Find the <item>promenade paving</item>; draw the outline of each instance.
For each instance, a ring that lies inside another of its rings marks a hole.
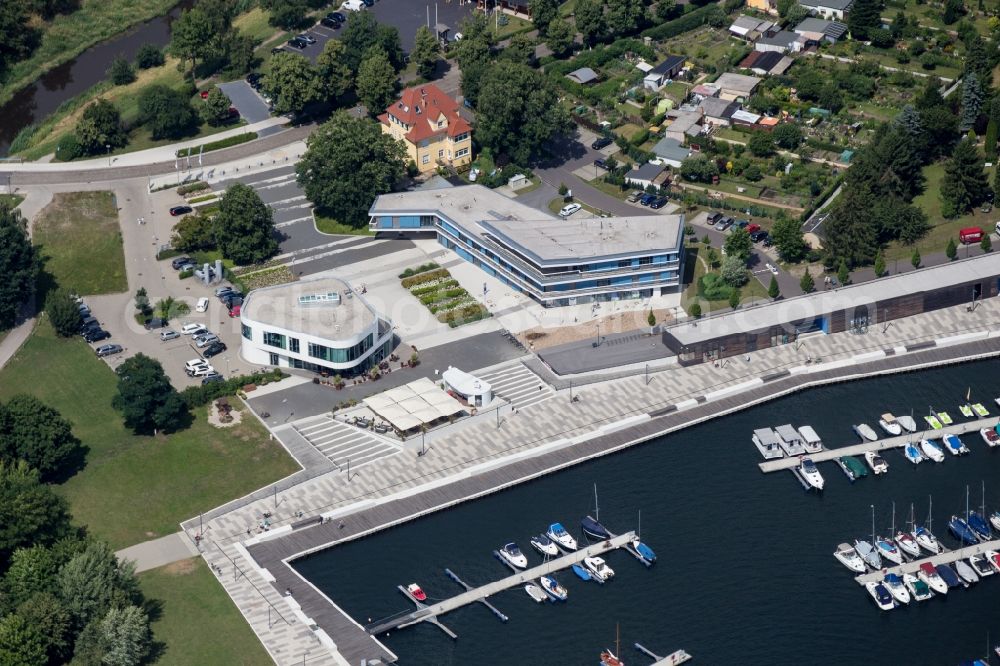
[[[923,347],[977,340],[990,341],[988,347],[995,347],[1000,325],[1000,302],[995,299],[981,303],[973,312],[961,306],[869,328],[866,334],[847,333],[810,337],[792,345],[758,351],[748,356],[689,367],[669,366],[646,378],[640,369],[637,375],[573,388],[574,402],[566,390],[555,391],[555,397],[505,415],[498,426],[492,418],[477,418],[449,432],[438,432],[425,456],[416,456],[410,451],[376,460],[351,474],[335,469],[248,502],[234,502],[234,508],[205,519],[204,557],[212,564],[239,563],[245,574],[224,583],[276,661],[291,664],[316,642],[316,633],[294,621],[276,631],[267,624],[266,603],[276,603],[287,615],[290,601],[275,597],[276,589],[266,583],[269,574],[245,559],[242,542],[250,538],[273,538],[297,523],[327,517],[351,528],[352,514],[395,497],[504,466],[504,459],[525,459],[612,431],[629,424],[648,423],[650,417],[695,405],[710,418],[714,410],[740,408],[740,391],[770,395],[764,378],[822,372],[885,356],[885,349],[894,350],[891,366],[907,364],[906,347]],[[193,536],[198,527],[198,519],[183,524],[186,532]],[[725,401],[726,409],[712,406],[716,400]]]

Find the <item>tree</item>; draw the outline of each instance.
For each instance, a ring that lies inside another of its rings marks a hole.
[[[733,287],[739,287],[745,284],[748,280],[748,273],[745,262],[739,258],[728,255],[724,257],[720,270],[720,274],[724,282]]]
[[[118,378],[117,387],[118,392],[113,401],[113,406],[123,414],[125,426],[137,434],[150,434],[158,430],[175,430],[186,425],[189,415],[185,404],[164,373],[161,362],[140,353],[125,360],[115,371]]]
[[[410,61],[416,64],[418,76],[429,79],[434,75],[440,52],[440,43],[430,29],[426,26],[421,26],[417,31],[413,48],[410,53]]]
[[[728,257],[735,257],[745,263],[750,257],[752,250],[752,242],[749,234],[745,228],[736,228],[726,237],[723,246],[725,253]]]
[[[383,113],[396,97],[397,93],[397,84],[396,73],[384,51],[378,47],[373,47],[366,55],[358,70],[356,84],[356,91],[359,99],[373,116]]]
[[[0,569],[4,568],[12,553],[18,548],[50,544],[69,533],[69,515],[66,500],[55,492],[50,486],[42,484],[39,472],[33,469],[24,460],[12,461],[0,460]]]
[[[950,25],[956,22],[961,16],[965,14],[965,10],[963,0],[945,0],[945,7],[942,16],[942,20],[945,25]]]
[[[250,72],[258,62],[255,52],[258,42],[255,38],[238,30],[232,30],[224,36],[222,43],[222,49],[228,62],[228,68],[230,72],[240,75]]]
[[[645,7],[644,0],[618,0],[609,4],[606,19],[606,24],[609,32],[614,35],[621,36],[635,32],[645,20]]]
[[[965,68],[966,76],[970,73],[975,73],[980,82],[990,81],[991,63],[990,64],[992,46],[988,46],[983,37],[977,34],[967,45],[965,59]]]
[[[957,247],[953,237],[949,237],[946,246],[945,250],[945,254],[948,259],[952,261],[957,257]]]
[[[27,235],[27,226],[19,211],[13,209],[8,201],[0,201],[0,274],[3,278],[0,282],[0,331],[11,328],[16,322],[19,309],[24,302],[34,294],[35,284],[38,268],[36,252]]]
[[[493,59],[494,38],[491,26],[487,24],[486,17],[482,14],[476,13],[461,23],[461,31],[464,37],[458,44],[456,56],[461,72],[461,88],[466,100],[476,107],[480,88],[486,79],[486,75]]]
[[[650,308],[647,315],[647,323],[650,327],[650,335],[652,335],[657,322],[657,320],[652,308]]]
[[[558,17],[558,4],[557,0],[529,0],[529,10],[531,17],[533,23],[543,37],[547,35],[547,30],[551,22]]]
[[[853,39],[863,41],[871,39],[874,31],[881,29],[881,12],[882,4],[880,0],[856,0],[852,6],[848,18],[848,25]]]
[[[305,56],[284,52],[275,54],[269,63],[264,75],[262,84],[273,96],[275,112],[280,113],[300,113],[308,104],[321,100],[322,91],[316,70]]]
[[[217,126],[228,122],[231,118],[229,109],[232,107],[232,100],[218,87],[214,87],[209,93],[202,107],[202,114],[208,124],[213,126]]]
[[[37,594],[18,606],[16,613],[40,634],[43,640],[48,658],[48,663],[67,663],[70,650],[71,626],[71,619],[68,612],[62,605],[59,599],[49,592]],[[51,576],[55,577],[55,570]],[[0,663],[4,663],[1,656]]]
[[[57,582],[59,596],[72,617],[76,628],[86,627],[92,620],[99,622],[112,607],[119,607],[142,602],[134,572],[134,564],[130,562],[119,562],[115,554],[104,541],[92,541],[80,552],[74,556],[60,569]]]
[[[680,172],[682,177],[687,180],[697,182],[711,183],[714,177],[719,175],[718,167],[714,161],[702,153],[697,153],[682,162]]]
[[[60,289],[47,294],[45,301],[45,312],[57,335],[64,337],[73,337],[79,333],[82,319],[77,303],[66,290]]]
[[[584,45],[590,46],[600,39],[604,32],[603,6],[599,0],[577,0],[574,9],[574,18],[576,29],[581,33]],[[658,11],[660,5],[673,4],[671,0],[661,0],[658,6]]]
[[[886,269],[885,260],[881,250],[877,253],[874,264],[874,270],[876,277],[881,277],[885,275]]]
[[[810,273],[810,272],[807,266],[805,273],[800,280],[800,287],[804,293],[808,294],[813,291],[814,287],[814,280]]]
[[[535,52],[536,44],[534,40],[525,33],[516,33],[510,40],[502,52],[502,57],[509,61],[527,66],[533,66],[535,62]]]
[[[989,233],[985,233],[980,243],[980,247],[983,253],[988,253],[992,251],[992,244],[991,237]]]
[[[139,121],[149,128],[153,139],[180,138],[186,135],[197,127],[197,116],[187,96],[182,92],[161,84],[154,84],[142,89],[138,99]]]
[[[163,65],[165,61],[164,55],[162,49],[152,44],[144,44],[138,50],[136,56],[136,65],[141,69],[147,69]]]
[[[9,567],[3,577],[2,585],[7,601],[13,607],[18,606],[37,595],[51,592],[55,590],[54,580],[62,562],[50,548],[40,545],[16,549],[11,556]]]
[[[961,119],[959,125],[960,131],[966,132],[975,126],[981,110],[983,102],[983,94],[978,77],[974,72],[970,72],[965,75],[962,88]]]
[[[997,143],[1000,138],[1000,125],[992,116],[988,121],[984,139],[984,146],[986,157],[993,162],[997,157]]]
[[[541,151],[542,147],[570,129],[571,123],[567,112],[558,102],[559,97],[549,80],[537,71],[516,63],[500,62],[493,66],[479,93],[477,127],[476,135],[479,142],[492,150],[494,156],[507,156],[516,164],[526,164]]]
[[[920,114],[924,130],[922,146],[924,146],[924,161],[926,162],[947,154],[951,151],[958,137],[958,117],[949,109],[945,107],[934,107],[924,111]]]
[[[344,62],[350,67],[351,71],[356,71],[370,49],[377,46],[382,48],[397,73],[404,65],[404,58],[397,28],[378,23],[372,12],[351,12],[346,26],[341,35],[346,50]]]
[[[151,641],[148,616],[141,609],[133,605],[122,608],[111,608],[101,622],[101,629],[104,651],[103,665],[111,666],[139,666],[149,652]]]
[[[235,183],[227,189],[221,200],[219,210],[213,221],[216,245],[226,258],[233,260],[238,265],[260,263],[274,255],[279,245],[274,237],[273,210],[262,201],[254,188],[241,183]]]
[[[144,287],[141,287],[136,291],[134,299],[135,309],[144,317],[148,316],[153,312],[150,306],[150,302],[147,291]]]
[[[775,222],[769,234],[781,258],[787,262],[799,262],[805,255],[808,247],[803,237],[800,223],[796,220],[782,215]]]
[[[42,666],[48,662],[46,640],[40,629],[30,624],[27,620],[16,613],[12,613],[0,619],[0,664],[15,666]]]
[[[201,210],[196,213],[184,216],[174,227],[171,243],[174,248],[181,252],[194,252],[214,249],[216,245],[216,235],[214,222],[212,217]]]
[[[561,58],[571,54],[574,44],[575,30],[564,20],[557,17],[549,23],[546,35],[546,43],[556,57]]]
[[[129,61],[121,55],[113,60],[107,72],[109,78],[112,83],[117,86],[128,85],[136,80],[135,70]]]
[[[780,294],[780,288],[776,277],[772,275],[768,288],[768,296],[773,300],[777,299]]]
[[[691,304],[688,308],[688,312],[691,317],[696,319],[701,318],[702,314],[702,309],[699,303],[696,302]]]
[[[55,410],[34,397],[26,394],[16,394],[4,405],[0,406],[0,458],[10,461],[22,459],[39,472],[43,480],[63,479],[79,468],[83,452],[80,441],[73,435],[71,425]]]
[[[871,214],[875,204],[874,198],[867,188],[844,189],[829,217],[824,223],[826,235],[826,247],[831,258],[838,261],[842,259],[855,266],[866,264],[873,260],[878,248],[875,224]]]
[[[326,213],[343,223],[358,228],[368,224],[367,212],[376,196],[389,192],[405,174],[406,154],[403,145],[382,132],[378,124],[368,119],[356,118],[342,112],[336,114],[307,138],[307,150],[296,168],[298,180],[309,199]]]
[[[331,39],[326,42],[323,52],[317,58],[316,67],[320,83],[327,99],[332,102],[336,100],[348,92],[353,87],[353,75],[352,71],[345,62],[346,48],[341,40]]]
[[[656,20],[662,23],[676,18],[678,14],[678,6],[674,0],[659,0],[656,5],[655,10],[655,14]]]
[[[87,106],[76,126],[74,133],[81,149],[87,154],[91,155],[105,153],[108,146],[118,148],[126,145],[128,138],[118,110],[111,102],[102,98]]]
[[[757,131],[752,134],[747,144],[750,151],[753,155],[760,157],[768,157],[774,153],[774,141],[770,133],[763,131]]]
[[[915,269],[919,268],[922,262],[922,259],[919,250],[915,247],[911,256],[911,263]]]
[[[180,16],[171,24],[171,40],[168,48],[169,52],[181,59],[181,65],[185,66],[189,60],[193,71],[196,67],[198,60],[207,58],[215,52],[217,47],[216,27],[211,18],[204,8],[199,5],[191,9],[183,11]]]
[[[850,278],[850,276],[847,263],[845,259],[841,259],[838,269],[837,273],[838,279],[841,285],[847,285]]]
[[[788,150],[795,150],[801,143],[803,136],[800,127],[794,123],[782,123],[776,126],[772,133],[772,138],[777,145]]]
[[[957,145],[950,160],[946,163],[944,176],[941,184],[942,214],[949,218],[957,217],[983,202],[989,193],[987,178],[982,165],[982,159],[972,141],[965,137]]]
[[[14,63],[27,57],[37,46],[40,40],[39,31],[31,25],[31,17],[25,3],[11,2],[2,2],[0,6],[0,73],[4,72]]]
[[[741,301],[741,294],[739,289],[735,288],[730,291],[728,301],[730,308],[734,310],[737,309]]]
[[[304,27],[309,7],[304,0],[267,0],[261,4],[270,14],[268,23],[272,26],[291,31]]]

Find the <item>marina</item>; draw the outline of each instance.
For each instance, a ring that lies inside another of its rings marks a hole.
[[[861,585],[872,582],[881,582],[886,572],[902,576],[906,574],[915,574],[921,569],[921,565],[928,563],[935,566],[943,564],[950,564],[960,560],[966,560],[975,555],[980,555],[990,550],[1000,550],[1000,539],[954,549],[930,556],[901,563],[901,564],[884,567],[884,571],[875,571],[859,575],[854,579]]]

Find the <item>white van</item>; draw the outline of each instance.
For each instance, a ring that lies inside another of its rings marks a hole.
[[[196,306],[196,312],[203,313],[207,311],[209,304],[209,299],[206,297],[202,297],[198,299]]]
[[[363,0],[346,0],[340,7],[341,10],[352,11],[361,11],[367,8]]]

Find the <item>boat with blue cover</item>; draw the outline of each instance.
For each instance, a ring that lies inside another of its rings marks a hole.
[[[968,449],[960,439],[960,438],[953,434],[948,434],[943,437],[944,448],[953,455],[964,455],[969,453]]]
[[[568,594],[568,590],[557,582],[557,581],[553,576],[543,576],[538,580],[543,590],[553,599],[559,601],[566,601]]]
[[[572,571],[581,579],[585,581],[593,579],[589,572],[583,567],[579,564],[572,564],[571,567]]]
[[[595,510],[594,517],[588,515],[581,520],[581,527],[585,534],[590,537],[597,540],[604,540],[609,539],[614,535],[599,522],[599,509],[596,484],[594,485],[595,505]]]
[[[656,556],[654,551],[637,537],[633,537],[631,544],[634,549],[642,559],[650,563],[654,563],[656,560]]]
[[[976,534],[969,525],[966,520],[959,516],[952,516],[948,524],[948,530],[956,539],[966,545],[970,545],[979,543],[979,539]]]
[[[981,541],[990,541],[993,537],[992,531],[989,523],[983,515],[977,512],[970,512],[967,520],[967,524]]]
[[[897,602],[904,604],[908,604],[911,600],[911,596],[905,585],[903,579],[898,575],[893,573],[889,573],[884,576],[883,583],[886,588]]]
[[[941,578],[949,588],[954,588],[964,586],[961,579],[955,570],[946,564],[937,564],[935,569]]]
[[[908,443],[904,448],[904,454],[907,459],[914,464],[918,464],[923,461],[924,458],[918,447],[912,443]]]
[[[920,443],[921,451],[926,457],[935,462],[943,462],[945,457],[941,446],[929,439],[923,439]]]
[[[573,551],[577,550],[578,546],[576,539],[565,529],[561,523],[557,522],[551,524],[545,534],[560,548],[567,551]]]

